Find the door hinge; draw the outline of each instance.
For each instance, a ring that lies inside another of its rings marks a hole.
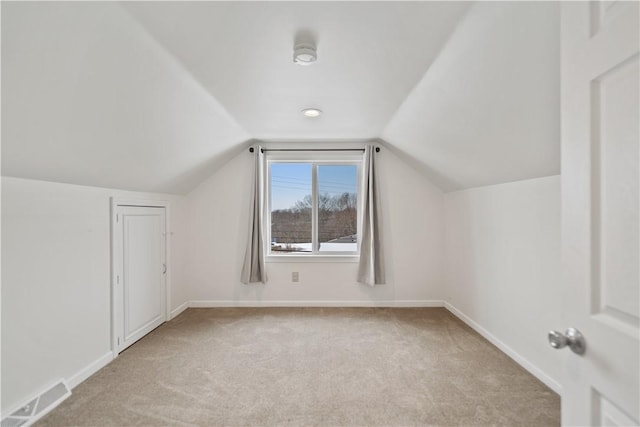
[[[119,284],[119,275],[117,275],[117,279],[116,283]]]
[[[116,222],[119,222],[119,214],[116,214]]]
[[[119,346],[120,342],[120,337],[117,337],[117,343]]]

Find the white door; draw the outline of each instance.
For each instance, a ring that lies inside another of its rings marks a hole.
[[[116,276],[114,291],[114,323],[116,352],[120,352],[166,321],[166,275],[165,242],[166,231],[165,208],[161,207],[117,206],[114,239],[115,250],[114,265]]]
[[[562,4],[562,78],[562,167],[563,253],[566,327],[574,327],[580,331],[586,340],[586,352],[581,356],[566,348],[563,359],[562,424],[567,425],[637,425],[640,420],[639,367],[640,362],[639,343],[639,137],[639,6],[637,2],[595,1],[591,2],[567,2]]]

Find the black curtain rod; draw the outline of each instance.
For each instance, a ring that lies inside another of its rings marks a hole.
[[[364,152],[364,149],[270,149],[262,148],[261,151],[262,153],[270,151],[285,152],[308,152],[308,151],[312,152],[316,151],[331,152],[354,151]],[[249,150],[252,154],[254,151],[254,147],[250,147]],[[376,147],[375,150],[376,152],[380,152],[380,147]]]

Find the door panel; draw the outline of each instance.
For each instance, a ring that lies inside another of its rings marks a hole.
[[[591,31],[591,37],[595,36],[600,30],[614,24],[612,23],[619,14],[628,12],[628,1],[594,1],[590,3]]]
[[[596,392],[594,391],[593,407],[594,411],[594,425],[607,426],[632,426],[638,424],[615,405],[605,398],[601,396]]]
[[[639,304],[638,277],[639,240],[638,215],[639,191],[638,158],[638,119],[640,112],[638,108],[639,75],[638,54],[594,80],[592,91],[593,103],[592,107],[594,126],[592,159],[593,207],[592,217],[593,249],[593,273],[592,277],[593,301],[592,314],[629,324],[637,333]]]
[[[118,238],[116,243],[119,248],[116,252],[119,262],[117,266],[121,279],[121,287],[117,289],[116,312],[117,351],[122,351],[161,324],[166,320],[165,241],[165,208],[151,207],[119,206],[117,210]]]
[[[639,271],[639,231],[640,183],[639,168],[640,110],[638,52],[639,40],[638,2],[563,2],[562,9],[562,131],[563,253],[566,325],[578,328],[586,337],[587,349],[583,357],[570,352],[565,352],[562,405],[562,420],[564,425],[635,425],[639,419],[640,333],[639,312],[640,284]]]
[[[125,292],[125,341],[127,341],[142,329],[162,318],[164,311],[162,304],[163,287],[162,282],[162,271],[160,267],[163,263],[161,238],[162,229],[161,216],[156,214],[131,214],[123,213],[125,233],[124,240],[124,271],[123,280]]]

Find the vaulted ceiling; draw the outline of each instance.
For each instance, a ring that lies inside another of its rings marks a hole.
[[[378,137],[384,126],[428,68],[468,7],[467,3],[415,2],[400,3],[378,2],[309,2],[215,3],[211,2],[161,3],[132,2],[122,4],[150,33],[179,60],[252,136],[263,139],[354,138]],[[319,59],[314,65],[305,67],[295,65],[291,59],[296,37],[312,39],[317,45]],[[319,120],[310,120],[299,113],[304,107],[320,107],[325,113]]]
[[[2,2],[2,175],[135,190],[186,193],[254,139],[277,141],[340,141],[378,138],[446,191],[559,173],[559,68],[558,5],[550,2],[476,3],[458,2],[297,2],[27,2]],[[312,38],[318,49],[318,63],[305,67],[295,65],[291,57],[295,41]],[[319,119],[308,119],[299,113],[305,107],[318,107],[325,112]]]

